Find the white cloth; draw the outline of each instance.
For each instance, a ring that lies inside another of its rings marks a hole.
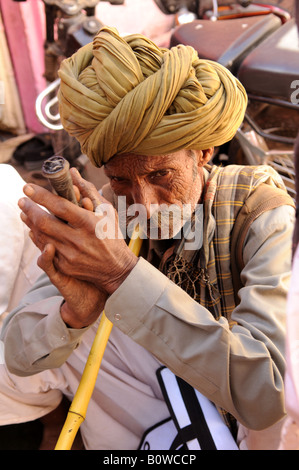
[[[298,246],[294,257],[291,281],[288,297],[287,312],[287,332],[286,351],[287,365],[285,378],[286,400],[286,407],[289,414],[282,431],[280,450],[299,450],[299,285],[298,281],[299,277],[299,246]]]
[[[113,328],[105,352],[93,394],[88,407],[86,418],[80,428],[86,450],[137,449],[143,434],[147,429],[162,419],[169,418],[169,413],[161,392],[156,375],[156,371],[161,365],[152,355],[121,332],[117,328]],[[4,365],[0,367],[0,425],[24,422],[40,418],[56,408],[62,399],[62,394],[72,400],[79,384],[94,335],[98,326],[98,322],[85,332],[79,347],[73,352],[68,361],[59,368],[44,371],[38,374],[28,377],[19,377],[9,373]]]
[[[8,164],[0,164],[0,329],[6,312],[10,311],[17,306],[20,300],[23,296],[33,285],[36,280],[42,272],[36,263],[39,251],[35,246],[28,235],[29,229],[20,218],[20,210],[18,206],[18,200],[25,195],[22,190],[25,184],[25,182],[14,168]],[[0,364],[3,363],[2,358],[2,343],[0,346]]]
[[[20,210],[18,206],[18,200],[24,196],[23,189],[25,182],[11,165],[5,164],[0,164],[0,273],[0,314],[11,310],[17,305],[24,294],[31,288],[35,281],[42,272],[35,262],[40,253],[33,243],[28,235],[29,229],[20,218]]]

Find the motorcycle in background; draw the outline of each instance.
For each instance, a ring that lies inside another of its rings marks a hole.
[[[166,14],[176,14],[177,24],[171,36],[170,47],[179,44],[192,45],[201,59],[209,59],[220,63],[229,69],[242,83],[247,91],[249,102],[244,121],[233,140],[220,148],[216,149],[213,161],[220,164],[232,163],[253,165],[264,164],[272,166],[281,176],[290,195],[295,198],[294,144],[299,128],[299,48],[298,31],[293,17],[286,9],[273,5],[251,2],[246,0],[233,3],[221,0],[155,0],[160,9]]]
[[[293,148],[299,126],[299,55],[298,34],[292,14],[285,9],[274,5],[254,3],[249,0],[240,0],[233,3],[227,0],[154,0],[164,14],[176,14],[177,21],[170,40],[170,47],[180,43],[193,46],[200,58],[217,61],[226,67],[239,78],[247,91],[249,102],[244,121],[233,140],[214,151],[213,163],[225,165],[230,163],[254,165],[267,164],[276,169],[281,176],[290,195],[295,198],[295,178]],[[62,128],[57,110],[57,101],[56,92],[59,86],[59,81],[56,77],[60,61],[83,45],[91,41],[101,24],[94,16],[96,4],[101,0],[44,0],[47,21],[47,38],[45,44],[45,61],[46,77],[51,83],[36,99],[36,112],[41,122],[53,132],[54,146],[60,154],[71,161],[83,159],[77,142],[74,138],[70,138]],[[109,0],[111,4],[122,4],[125,0]]]

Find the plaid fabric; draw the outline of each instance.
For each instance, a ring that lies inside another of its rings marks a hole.
[[[169,258],[161,264],[160,269],[174,282],[181,287],[198,302],[209,310],[217,320],[222,316],[226,317],[231,327],[235,324],[231,319],[231,314],[236,306],[231,267],[231,236],[234,224],[245,202],[260,184],[265,183],[281,189],[285,189],[283,182],[278,173],[269,166],[260,166],[256,167],[248,166],[230,165],[226,167],[207,167],[210,174],[206,184],[203,202],[204,208],[203,235],[203,243],[200,250],[191,252],[185,248],[185,240],[180,241]],[[235,436],[236,434],[236,420],[223,409],[219,409],[225,421]]]
[[[185,240],[180,241],[175,248],[173,254],[159,267],[163,272],[178,285],[179,285],[200,304],[205,307],[218,319],[223,316],[230,320],[231,314],[235,307],[235,296],[231,268],[231,235],[235,221],[246,200],[260,184],[265,183],[284,190],[284,184],[278,173],[269,166],[260,166],[256,167],[248,166],[230,165],[226,167],[208,166],[209,177],[205,186],[205,191],[203,200],[204,210],[203,233],[203,243],[200,250],[191,251],[186,248]]]

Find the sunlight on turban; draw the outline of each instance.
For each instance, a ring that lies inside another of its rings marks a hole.
[[[205,149],[220,145],[232,139],[243,120],[247,102],[247,96],[241,83],[224,67],[214,62],[199,59],[194,49],[189,46],[179,45],[170,49],[161,49],[144,36],[138,34],[120,37],[114,28],[103,27],[91,43],[81,48],[71,57],[62,62],[59,72],[61,82],[59,95],[61,121],[66,131],[80,142],[82,152],[86,154],[95,166],[101,166],[116,154],[129,153],[148,155],[158,155],[175,152],[182,149]]]

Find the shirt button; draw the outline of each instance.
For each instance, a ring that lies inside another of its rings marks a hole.
[[[117,322],[118,321],[121,319],[121,315],[119,314],[115,314],[114,318]]]
[[[62,335],[60,339],[63,341],[67,340],[66,339],[66,337],[64,334],[63,337]]]

